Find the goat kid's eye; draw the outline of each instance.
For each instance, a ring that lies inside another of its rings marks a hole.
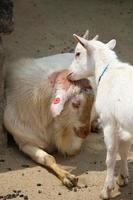
[[[77,57],[81,56],[80,55],[80,52],[78,52],[74,55]]]

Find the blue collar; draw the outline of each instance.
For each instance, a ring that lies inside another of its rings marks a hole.
[[[101,79],[104,74],[108,68],[109,67],[109,63],[104,69],[100,76],[98,80],[98,86],[99,84]]]

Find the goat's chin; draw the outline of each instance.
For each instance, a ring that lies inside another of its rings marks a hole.
[[[66,156],[75,156],[79,154],[81,150],[81,146],[80,148],[73,151],[68,152],[64,152],[63,155]]]
[[[81,138],[75,135],[74,134],[71,138],[71,135],[69,139],[69,137],[67,138],[63,138],[57,142],[57,147],[60,152],[64,155],[73,156],[79,153],[81,149],[82,144],[84,140],[84,139]]]
[[[73,148],[68,150],[67,148],[67,151],[63,151],[62,153],[65,157],[66,155],[69,156],[74,156],[79,154],[81,150],[81,147],[82,143],[79,148],[73,149]]]

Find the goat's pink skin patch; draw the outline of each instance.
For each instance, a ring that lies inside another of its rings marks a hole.
[[[58,96],[56,99],[55,97],[52,101],[53,104],[56,104],[60,103],[61,100]]]

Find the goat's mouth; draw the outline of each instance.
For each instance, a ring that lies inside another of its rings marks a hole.
[[[68,80],[72,80],[71,79],[72,72],[70,72],[71,73],[68,73],[67,78]]]
[[[77,85],[82,89],[87,90],[87,89],[92,90],[92,88],[91,84],[89,80],[85,78],[83,78],[79,80],[73,80],[73,75],[74,75],[72,72],[67,75],[68,82],[69,80],[72,84]]]
[[[76,81],[78,80],[74,79],[74,74],[75,73],[71,72],[67,75],[67,78],[68,80],[74,82],[72,81]]]
[[[82,70],[80,73],[78,72],[79,73],[70,71],[68,75],[67,74],[67,79],[70,81],[76,81],[81,80],[87,77],[86,74],[82,73]]]

